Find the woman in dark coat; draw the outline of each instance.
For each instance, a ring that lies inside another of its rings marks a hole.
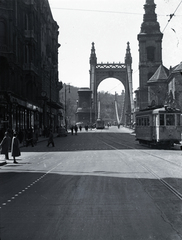
[[[0,142],[1,149],[2,147],[1,154],[5,154],[5,159],[7,159],[8,161],[9,157],[8,154],[10,146],[10,137],[9,137],[7,132],[5,132],[4,137],[1,143]]]
[[[74,128],[75,132],[75,135],[77,135],[78,128],[76,124]]]
[[[19,145],[19,141],[15,132],[12,139],[12,143],[11,152],[13,157],[14,163],[18,163],[15,158],[16,157],[21,155]]]

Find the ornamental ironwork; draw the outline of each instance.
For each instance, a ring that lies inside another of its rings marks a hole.
[[[101,63],[96,65],[96,69],[124,69],[122,70],[126,69],[126,65],[122,63],[116,63],[112,62],[114,63]]]

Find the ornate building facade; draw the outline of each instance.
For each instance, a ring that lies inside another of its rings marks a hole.
[[[0,129],[4,129],[8,128],[15,129],[42,128],[45,126],[50,126],[54,127],[59,124],[59,118],[61,105],[59,102],[59,92],[61,85],[58,79],[58,51],[59,45],[58,41],[59,27],[53,18],[48,0],[13,0],[3,1],[0,1]]]

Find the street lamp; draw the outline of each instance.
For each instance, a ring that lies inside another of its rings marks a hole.
[[[92,108],[93,100],[91,96],[90,101],[90,126],[92,130]]]
[[[66,117],[67,113],[67,85],[65,84],[64,83],[65,87],[65,127],[67,130],[67,115]],[[70,84],[68,84],[68,88],[69,94],[70,92]]]
[[[58,66],[54,65],[50,68],[50,79],[49,80],[50,84],[49,88],[50,94],[49,92],[50,97],[49,95],[50,109],[50,130],[52,127],[52,104],[51,106],[52,102],[52,77],[54,79],[56,67]],[[53,70],[53,75],[52,73]]]
[[[52,82],[51,76],[52,78],[51,69],[50,71],[50,90],[49,88],[50,92],[50,128],[51,130],[52,122],[52,115],[51,117],[52,113],[51,103],[52,99],[52,92],[51,94],[52,90],[51,88]]]

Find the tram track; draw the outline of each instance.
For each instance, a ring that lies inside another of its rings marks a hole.
[[[173,161],[171,161],[167,159],[156,155],[150,152],[148,152],[140,148],[137,148],[129,145],[130,143],[131,142],[122,139],[122,143],[123,141],[127,144],[125,144],[115,141],[116,138],[112,137],[114,136],[110,134],[110,138],[111,137],[115,139],[111,141],[115,144],[116,144],[120,145],[128,149],[131,149],[139,151],[146,154],[147,155],[149,155],[159,159],[163,161],[167,162],[171,164],[179,167],[182,168],[182,165],[179,164]],[[147,150],[148,149],[147,146],[143,145],[143,148],[144,146]],[[137,145],[140,146],[142,145]]]
[[[178,164],[164,158],[156,155],[154,154],[149,153],[144,150],[133,147],[125,143],[119,143],[112,139],[111,140],[111,136],[113,139],[113,135],[109,134],[110,137],[109,142],[110,143],[106,142],[106,139],[103,140],[103,139],[99,137],[100,141],[101,141],[108,146],[113,149],[118,151],[121,155],[122,151],[123,150],[114,146],[115,145],[120,145],[126,149],[131,149],[136,150],[145,154],[159,159],[163,161],[167,162],[171,164],[180,167],[182,170],[182,166]],[[138,164],[156,179],[165,187],[180,200],[182,201],[182,194],[170,184],[162,178],[150,168],[144,164],[140,162],[137,162]],[[124,162],[130,167],[128,163]]]

